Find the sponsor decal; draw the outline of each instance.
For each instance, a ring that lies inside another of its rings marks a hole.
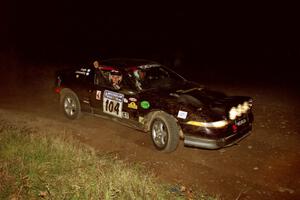
[[[138,122],[144,124],[144,117],[139,116],[138,120],[140,121]]]
[[[102,91],[98,90],[96,92],[96,100],[101,100],[101,92]]]
[[[136,98],[132,97],[131,98],[130,96],[129,101],[136,102],[138,100]]]
[[[140,106],[144,109],[148,109],[150,107],[150,103],[147,101],[142,101],[140,104]]]
[[[124,103],[128,103],[128,99],[126,98],[123,99]]]
[[[104,91],[103,100],[103,112],[117,117],[122,118],[122,111],[124,94],[119,93],[108,90],[106,90]]]
[[[122,112],[122,118],[129,119],[129,113],[127,112]]]
[[[137,109],[137,106],[135,102],[132,102],[128,104],[128,108]]]
[[[183,111],[179,110],[178,113],[177,117],[182,119],[186,119],[188,113],[185,111]]]
[[[75,73],[77,74],[76,76],[76,78],[80,77],[78,76],[77,75],[80,75],[78,74],[89,76],[91,69],[81,68],[80,70],[76,70]]]

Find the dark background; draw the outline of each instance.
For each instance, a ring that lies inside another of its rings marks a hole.
[[[299,17],[295,5],[244,3],[246,4],[219,4],[215,1],[214,5],[182,3],[130,2],[121,3],[116,1],[91,3],[84,2],[76,3],[72,1],[57,2],[35,1],[11,1],[1,3],[0,13],[1,33],[1,52],[12,55],[23,62],[43,64],[58,64],[72,65],[86,63],[91,63],[94,58],[103,59],[114,57],[129,57],[150,59],[158,61],[199,82],[203,79],[207,81],[233,81],[237,83],[244,81],[256,83],[271,83],[296,85],[298,76],[296,72],[299,65],[300,52],[299,41]]]

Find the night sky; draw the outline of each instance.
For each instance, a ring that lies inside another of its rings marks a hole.
[[[286,72],[284,77],[288,80],[299,65],[300,52],[298,27],[299,20],[295,5],[255,4],[250,3],[238,4],[218,4],[208,5],[200,3],[194,5],[186,3],[157,3],[151,2],[133,3],[112,1],[108,3],[101,1],[94,3],[66,1],[61,2],[29,1],[12,1],[5,3],[1,3],[1,51],[13,51],[23,59],[50,62],[82,63],[87,62],[95,58],[130,57],[152,59],[176,67],[175,60],[180,59],[182,65],[189,66],[191,70],[202,68],[225,71],[232,70],[236,71],[241,65],[253,69],[251,75],[259,73],[263,74],[259,78],[264,77],[271,69],[276,77],[282,73],[280,68],[284,67]]]

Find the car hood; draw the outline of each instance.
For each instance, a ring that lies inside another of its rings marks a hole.
[[[250,97],[242,96],[228,96],[221,92],[215,91],[191,82],[188,82],[181,85],[176,85],[172,88],[162,88],[150,91],[148,92],[152,96],[159,97],[165,99],[165,101],[176,101],[176,103],[187,106],[197,114],[202,116],[204,115],[212,119],[220,119],[226,117],[228,117],[228,113],[231,108],[238,105],[250,100]]]
[[[179,102],[183,99],[184,99],[184,103],[191,105],[198,109],[207,109],[214,112],[215,114],[226,115],[232,107],[236,106],[250,100],[250,97],[242,96],[227,96],[226,94],[205,88],[201,87],[203,88],[193,88],[186,90],[181,90],[177,91]]]

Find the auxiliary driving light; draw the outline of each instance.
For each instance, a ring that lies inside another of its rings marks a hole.
[[[236,119],[236,118],[238,114],[238,112],[236,108],[234,107],[233,106],[229,112],[229,118],[232,120]]]
[[[242,104],[240,104],[236,107],[232,107],[229,112],[229,117],[231,120],[235,120],[236,118],[241,116],[243,114],[247,112],[248,112],[248,109],[249,111],[251,105],[250,104],[248,101],[246,101]]]

